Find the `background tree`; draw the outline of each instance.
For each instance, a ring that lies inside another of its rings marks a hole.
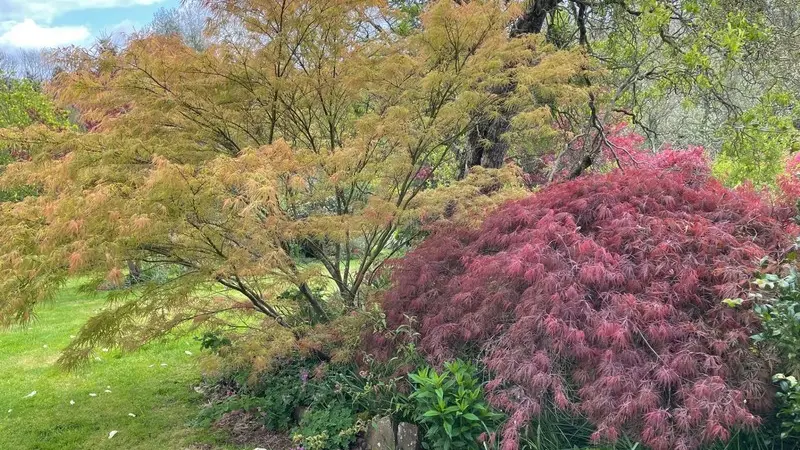
[[[151,23],[145,28],[145,33],[159,35],[175,35],[180,36],[185,45],[197,51],[201,51],[208,47],[209,43],[204,33],[209,16],[208,11],[201,6],[200,2],[194,1],[183,3],[180,7],[168,8],[161,8],[155,13]]]
[[[771,184],[782,169],[787,151],[798,137],[794,126],[797,93],[792,67],[786,63],[797,50],[797,7],[789,2],[761,0],[755,2],[731,0],[717,2],[649,0],[526,0],[506,2],[517,7],[516,18],[507,29],[510,37],[541,33],[548,42],[561,48],[581,48],[607,71],[602,83],[611,88],[591,100],[590,111],[580,114],[551,105],[563,127],[587,139],[576,139],[554,158],[552,148],[531,146],[521,153],[509,147],[506,135],[508,126],[515,115],[514,109],[496,105],[483,113],[461,153],[465,166],[498,167],[510,155],[530,171],[548,171],[543,179],[553,179],[558,172],[573,178],[591,166],[607,146],[607,129],[620,121],[627,121],[645,135],[654,150],[665,145],[703,145],[718,158],[716,172],[734,184],[747,180],[760,184]]]
[[[0,72],[0,133],[12,135],[25,130],[32,135],[46,131],[66,129],[72,127],[67,112],[56,107],[52,101],[41,89],[39,83],[29,79],[20,79]],[[5,166],[12,162],[29,160],[30,156],[29,149],[31,144],[25,140],[18,140],[8,141],[0,139],[0,173],[4,170]],[[0,187],[0,202],[7,201],[18,201],[26,196],[35,194],[38,186],[27,184],[5,188]]]
[[[29,49],[13,49],[11,50],[0,50],[0,71],[6,75],[30,80],[37,83],[41,83],[51,78],[54,74],[56,70],[49,58],[46,51]]]

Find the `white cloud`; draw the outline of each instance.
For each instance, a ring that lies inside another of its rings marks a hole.
[[[41,23],[50,23],[58,16],[71,11],[78,11],[92,9],[99,9],[120,8],[143,5],[151,5],[163,2],[165,0],[0,0],[0,17],[6,20],[19,21],[25,19],[32,19]]]
[[[113,34],[129,34],[133,33],[137,30],[142,28],[142,25],[138,22],[127,19],[115,24],[111,25],[106,28],[106,31]]]
[[[84,43],[92,35],[86,26],[55,26],[51,27],[39,25],[33,19],[26,19],[21,22],[0,24],[0,45],[5,45],[13,47],[28,49],[36,49],[61,46]]]

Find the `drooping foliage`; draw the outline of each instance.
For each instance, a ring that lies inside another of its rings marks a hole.
[[[155,270],[168,274],[165,282],[139,283],[135,289],[118,289],[116,305],[91,321],[67,351],[66,362],[84,361],[94,347],[121,344],[132,347],[185,323],[211,324],[221,311],[256,312],[287,330],[323,321],[363,304],[365,292],[387,259],[402,253],[422,234],[420,224],[431,217],[476,218],[471,214],[522,192],[514,165],[495,171],[476,170],[457,183],[457,151],[473,121],[473,112],[501,101],[493,91],[512,82],[516,89],[501,100],[531,120],[519,122],[516,135],[554,135],[549,118],[552,101],[585,108],[591,67],[579,51],[561,51],[536,36],[509,41],[505,28],[516,6],[494,1],[459,3],[444,0],[430,4],[405,34],[383,29],[398,12],[375,0],[216,0],[203,2],[214,17],[207,49],[190,49],[175,35],[136,36],[124,46],[102,45],[60,51],[62,70],[50,87],[60,104],[78,109],[84,129],[38,136],[31,160],[11,165],[0,181],[8,185],[36,183],[42,192],[36,200],[0,206],[0,230],[15,239],[0,242],[0,325],[26,319],[67,276],[83,276],[121,288],[135,272]],[[312,264],[298,264],[299,254],[308,258]]]
[[[39,83],[33,80],[15,78],[0,71],[0,134],[7,135],[18,135],[24,129],[28,139],[17,140],[7,140],[0,137],[0,174],[9,163],[30,159],[31,142],[43,133],[52,130],[63,130],[73,127],[69,119],[67,111],[58,108],[54,103],[43,91]],[[25,197],[37,193],[37,185],[23,184],[18,186],[6,187],[0,186],[0,202],[11,201],[18,201]]]
[[[592,439],[612,442],[625,433],[656,450],[698,448],[701,444],[728,438],[735,429],[756,427],[772,401],[769,362],[751,353],[749,339],[759,322],[752,313],[722,305],[721,300],[742,295],[758,260],[791,244],[781,225],[785,211],[765,206],[753,192],[727,189],[710,177],[700,150],[684,153],[669,151],[639,168],[588,176],[549,187],[523,200],[512,202],[492,215],[478,230],[449,228],[434,234],[396,265],[391,289],[384,300],[389,328],[408,323],[420,333],[420,348],[433,361],[440,362],[466,354],[478,355],[493,377],[486,389],[491,403],[510,414],[504,432],[503,449],[517,449],[518,432],[549,406],[585,416],[597,427]],[[394,344],[377,335],[370,337],[373,350],[386,351]]]

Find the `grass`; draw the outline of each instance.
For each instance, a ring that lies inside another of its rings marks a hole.
[[[0,450],[101,449],[187,449],[201,448],[234,449],[218,443],[219,437],[207,430],[191,427],[190,422],[197,414],[201,396],[191,388],[200,378],[197,365],[198,343],[189,338],[176,338],[150,344],[138,352],[124,355],[114,350],[99,353],[100,359],[77,371],[69,373],[54,365],[59,353],[88,317],[104,306],[104,296],[80,294],[71,285],[64,288],[55,301],[41,308],[37,320],[26,328],[0,331]],[[118,431],[110,440],[109,432]],[[35,390],[35,395],[26,397]]]

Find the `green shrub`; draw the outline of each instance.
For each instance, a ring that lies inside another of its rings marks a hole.
[[[773,380],[778,388],[777,396],[778,408],[777,418],[781,424],[782,431],[780,435],[781,439],[794,442],[800,441],[800,386],[797,381],[797,377],[800,372],[800,287],[798,283],[797,260],[798,242],[789,254],[780,269],[781,274],[770,273],[758,275],[754,283],[760,289],[751,295],[755,301],[753,310],[760,319],[762,327],[762,331],[751,338],[762,347],[766,346],[779,357],[779,369],[782,373],[774,375]]]
[[[415,389],[409,396],[415,409],[415,420],[425,429],[424,444],[426,448],[446,450],[476,448],[479,435],[484,432],[488,434],[502,416],[492,411],[483,399],[482,387],[476,376],[476,369],[470,364],[457,360],[446,364],[441,374],[429,367],[423,368],[409,375]]]
[[[774,376],[773,379],[781,390],[776,394],[780,402],[780,409],[778,413],[778,417],[781,421],[783,430],[781,434],[781,438],[787,438],[791,436],[800,436],[800,384],[794,376],[788,376],[779,373]],[[800,323],[800,318],[797,319]]]
[[[798,275],[795,267],[788,267],[788,276],[780,277],[775,274],[765,274],[757,278],[755,282],[762,290],[759,302],[754,306],[754,310],[761,320],[762,326],[762,332],[753,336],[755,342],[768,342],[778,351],[788,369],[796,372],[800,367],[800,290],[798,286]]]

